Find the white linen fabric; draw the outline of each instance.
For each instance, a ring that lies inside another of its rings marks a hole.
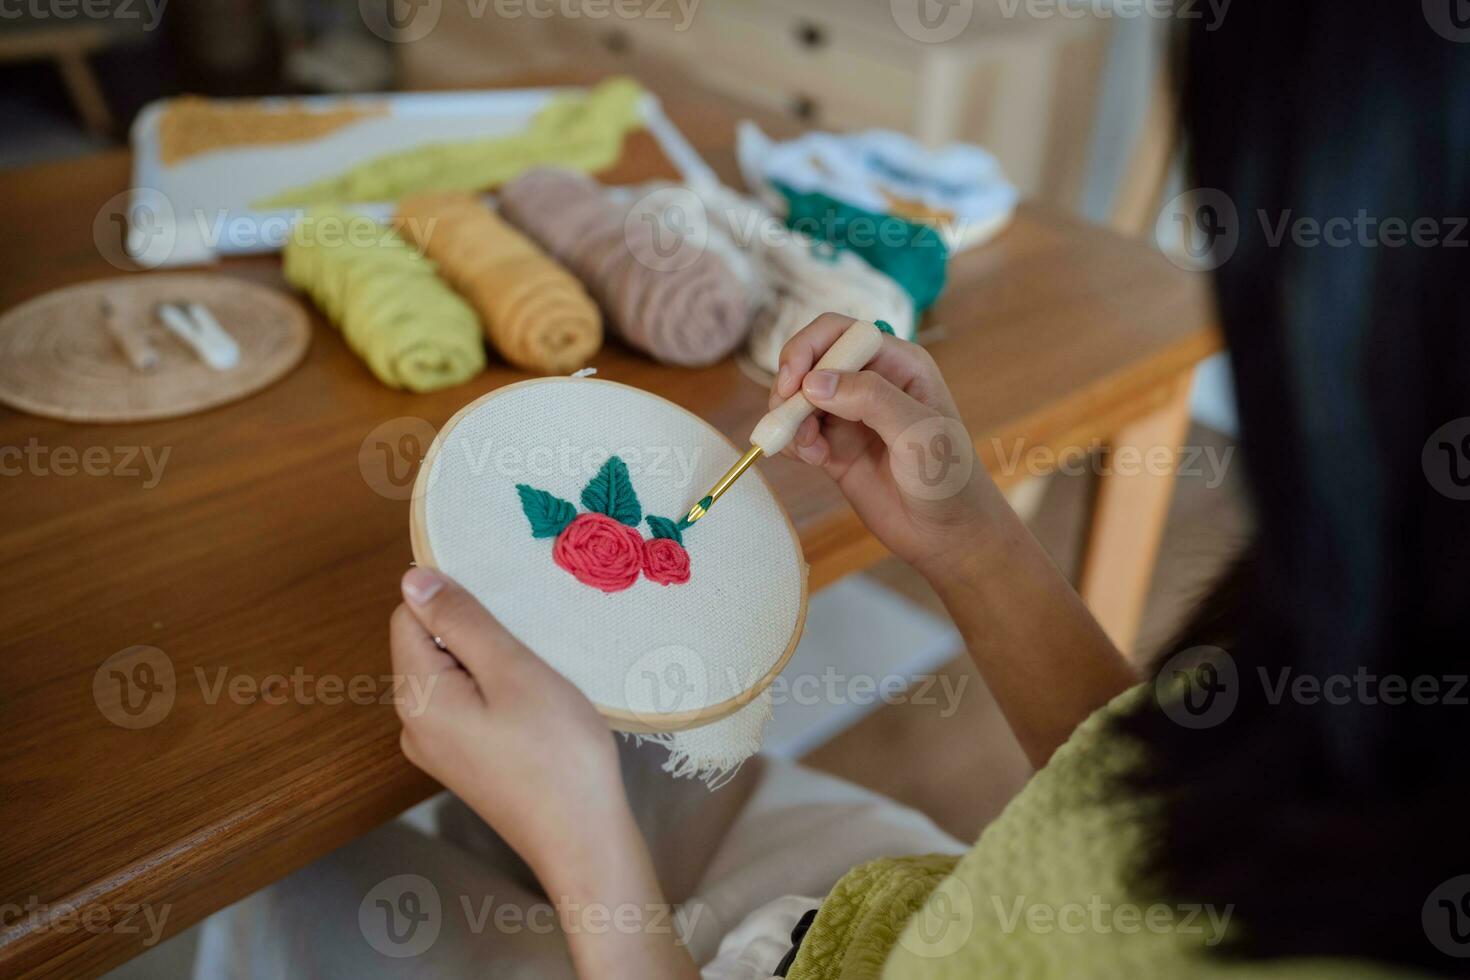
[[[833,248],[789,227],[758,201],[711,180],[677,184],[660,181],[637,186],[608,189],[607,195],[634,214],[646,213],[671,235],[680,235],[675,257],[707,252],[717,255],[745,289],[748,308],[753,312],[747,350],[753,363],[772,374],[778,369],[781,348],[798,331],[824,312],[833,312],[868,320],[887,322],[899,338],[913,340],[918,322],[911,297],[894,281],[853,252]]]
[[[886,322],[900,339],[913,340],[917,331],[917,317],[912,300],[898,283],[853,252],[836,249],[789,228],[754,199],[744,197],[721,185],[690,185],[702,200],[712,229],[722,229],[727,237],[748,250],[762,271],[770,299],[757,310],[746,348],[753,362],[771,374],[778,370],[780,351],[797,332],[823,313],[832,312],[866,320]]]
[[[899,338],[913,340],[918,326],[913,302],[900,285],[853,252],[838,250],[790,228],[757,201],[714,182],[692,182],[684,186],[657,182],[613,192],[682,211],[680,221],[665,223],[685,227],[692,242],[719,255],[746,286],[753,317],[747,350],[753,362],[772,374],[778,369],[780,351],[793,335],[823,313],[832,312],[867,320],[887,322]]]
[[[1020,196],[1006,178],[995,156],[972,144],[953,144],[933,150],[904,134],[880,129],[841,134],[813,131],[786,142],[771,141],[753,122],[745,121],[737,127],[737,156],[745,183],[777,212],[784,213],[784,199],[770,186],[776,181],[798,192],[820,192],[876,214],[899,213],[899,201],[950,219],[933,223],[954,253],[985,242],[1009,222]]]

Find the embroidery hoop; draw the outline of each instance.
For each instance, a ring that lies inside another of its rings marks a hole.
[[[594,706],[615,730],[639,734],[676,732],[701,727],[728,717],[753,702],[771,685],[790,660],[804,629],[809,597],[809,567],[805,561],[800,540],[787,512],[780,505],[763,474],[757,472],[746,476],[776,503],[797,558],[799,593],[792,633],[774,663],[746,689],[718,702],[690,710],[662,712],[625,708],[593,701]],[[484,394],[459,409],[437,433],[420,466],[414,485],[410,511],[410,540],[415,561],[420,567],[441,568],[431,543],[427,513],[428,491],[434,468],[447,441],[464,420],[497,398],[533,386],[553,384],[601,385],[634,392],[696,422],[715,439],[730,448],[732,462],[743,451],[708,422],[679,405],[643,389],[599,379],[550,377],[513,383]],[[549,541],[547,563],[551,562]]]

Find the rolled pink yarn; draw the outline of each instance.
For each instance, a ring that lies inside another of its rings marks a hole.
[[[672,263],[668,257],[668,241],[656,238],[661,231],[645,220],[628,221],[630,207],[613,202],[598,183],[579,173],[549,168],[533,169],[500,190],[501,215],[541,245],[579,277],[604,310],[613,329],[625,342],[662,362],[687,367],[707,366],[728,356],[746,337],[753,312],[749,307],[746,290],[718,253],[689,246]]]

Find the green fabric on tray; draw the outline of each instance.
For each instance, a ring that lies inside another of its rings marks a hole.
[[[394,201],[409,194],[446,191],[474,192],[494,188],[537,166],[556,166],[593,174],[612,166],[620,158],[625,137],[643,125],[640,103],[645,90],[630,78],[618,77],[606,80],[588,92],[559,95],[538,112],[525,131],[504,136],[458,141],[429,143],[371,158],[331,177],[294,188],[252,203],[253,208],[283,208],[326,204]]]
[[[946,280],[949,249],[935,228],[896,216],[871,212],[819,192],[800,192],[778,181],[771,184],[787,201],[786,223],[790,227],[837,248],[851,250],[896,281],[912,298],[917,312],[921,313],[932,305],[943,291]]]

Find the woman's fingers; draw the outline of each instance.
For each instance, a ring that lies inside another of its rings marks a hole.
[[[487,693],[493,688],[493,677],[530,655],[517,640],[468,592],[436,570],[421,567],[410,570],[402,579],[402,590],[408,609],[430,638],[438,637],[469,674],[481,683],[481,690]]]
[[[829,442],[823,430],[819,428],[807,443],[794,446],[794,453],[797,458],[809,464],[820,466],[826,464],[831,457],[831,450]]]
[[[800,423],[793,437],[781,451],[781,455],[810,462],[810,451],[815,444],[822,440],[822,434],[820,413],[813,413]]]
[[[464,698],[473,698],[478,702],[478,691],[473,681],[454,657],[439,648],[406,604],[399,604],[390,618],[390,651],[396,688],[394,702],[400,716],[405,720],[422,715],[431,703],[454,703]]]
[[[802,389],[808,400],[822,410],[839,418],[862,423],[873,429],[891,449],[906,429],[922,420],[935,417],[937,413],[934,409],[921,403],[881,375],[870,369],[854,373],[823,371],[813,371],[804,378]]]
[[[919,345],[886,335],[876,354],[865,367],[881,375],[896,387],[948,417],[958,418],[957,409],[932,356]],[[854,318],[833,314],[823,314],[792,337],[782,350],[779,371],[769,399],[769,407],[774,407],[800,390],[805,376],[852,323]]]
[[[805,375],[853,322],[854,318],[828,312],[819,316],[789,339],[781,352],[778,372],[773,393],[775,401],[784,400],[797,392]]]
[[[798,427],[793,440],[798,447],[811,445],[820,434],[820,423],[817,415],[814,413],[803,420]]]

